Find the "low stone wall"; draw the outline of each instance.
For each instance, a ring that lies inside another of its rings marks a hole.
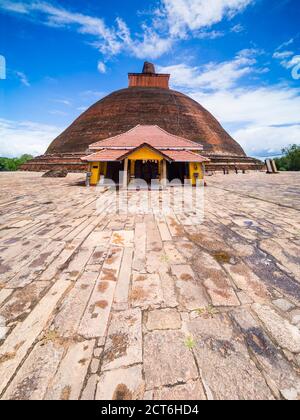
[[[213,155],[209,156],[206,156],[210,158],[210,162],[205,165],[207,172],[225,172],[223,171],[235,172],[236,170],[241,171],[262,171],[266,170],[265,163],[257,159],[247,157],[225,156],[220,156]]]
[[[20,170],[26,171],[39,172],[44,172],[52,170],[58,171],[65,170],[71,173],[78,173],[85,172],[89,169],[87,163],[83,162],[81,158],[84,154],[58,154],[54,155],[47,155],[39,156],[28,162],[20,167]]]

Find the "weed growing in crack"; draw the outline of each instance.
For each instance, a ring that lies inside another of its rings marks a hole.
[[[218,314],[218,310],[211,305],[208,306],[203,308],[199,308],[194,311],[200,316],[206,317],[210,317],[213,318],[214,316],[214,315]]]
[[[193,349],[196,345],[196,343],[193,337],[192,336],[188,336],[190,337],[187,337],[184,343],[186,347],[190,350],[194,350]]]

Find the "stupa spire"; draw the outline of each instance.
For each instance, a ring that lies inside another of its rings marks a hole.
[[[156,73],[154,64],[146,61],[143,66],[143,69],[141,73],[129,73],[129,87],[145,87],[152,88],[169,89],[169,84],[170,74],[160,74]]]
[[[156,73],[154,64],[149,62],[145,62],[143,68],[143,73],[146,74],[154,74]]]

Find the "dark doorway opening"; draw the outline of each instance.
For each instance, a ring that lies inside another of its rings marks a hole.
[[[141,179],[145,180],[148,184],[150,184],[152,179],[153,180],[159,178],[159,173],[158,162],[156,161],[147,161],[137,160],[135,163],[135,178]]]
[[[106,178],[114,181],[116,184],[117,186],[119,183],[119,172],[124,170],[124,162],[108,162],[107,167],[107,169]]]
[[[185,178],[188,178],[189,174],[189,172],[188,163],[180,162],[175,162],[169,163],[168,161],[167,166],[167,177],[170,182],[173,180],[177,179],[181,181],[181,183],[184,183]]]

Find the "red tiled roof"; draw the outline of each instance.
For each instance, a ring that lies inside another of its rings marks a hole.
[[[166,149],[178,149],[201,150],[204,148],[197,143],[172,134],[167,132],[158,126],[152,125],[137,125],[136,127],[122,134],[94,143],[88,147],[92,150],[96,150],[100,148],[135,148],[144,143],[146,143],[155,148],[163,150]]]
[[[128,153],[128,150],[120,150],[122,149],[114,150],[108,149],[104,149],[97,152],[82,158],[83,161],[92,162],[104,162],[115,161],[120,160],[120,159],[124,154]]]
[[[119,161],[123,160],[127,155],[130,159],[130,154],[135,150],[139,148],[140,146],[133,150],[123,149],[104,149],[88,156],[82,158],[83,161],[92,162],[100,162]],[[163,150],[155,149],[160,153],[168,160],[175,162],[207,162],[210,160],[196,153],[190,151],[182,150]],[[147,147],[147,145],[144,146]]]
[[[172,160],[175,162],[198,162],[202,163],[211,161],[209,159],[191,151],[183,150],[184,151],[172,150],[167,150],[163,152],[166,155]]]

